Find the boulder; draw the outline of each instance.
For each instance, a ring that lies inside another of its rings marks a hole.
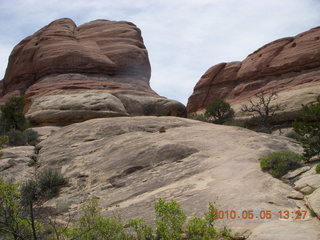
[[[26,113],[32,123],[36,125],[46,125],[50,124],[63,125],[94,118],[116,116],[143,115],[151,109],[155,110],[149,115],[165,115],[184,116],[186,113],[184,105],[178,102],[161,97],[150,88],[149,82],[151,74],[151,69],[147,51],[142,38],[140,29],[130,22],[119,21],[97,20],[78,26],[70,19],[65,18],[56,20],[20,42],[12,51],[4,79],[0,84],[0,103],[13,95],[25,95],[27,100]]]
[[[229,102],[236,111],[236,117],[249,117],[245,114],[241,114],[241,104],[248,104],[249,97],[253,99],[257,93],[275,90],[278,94],[278,99],[271,104],[281,104],[282,108],[278,112],[278,122],[288,121],[296,117],[301,108],[301,104],[307,104],[315,101],[320,91],[320,26],[292,37],[280,39],[267,44],[254,52],[241,62],[221,63],[210,68],[201,78],[194,88],[193,94],[189,98],[187,106],[188,115],[203,111],[210,101],[216,98],[221,98]]]

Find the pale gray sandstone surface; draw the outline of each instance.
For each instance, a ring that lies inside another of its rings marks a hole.
[[[200,215],[207,210],[208,202],[215,201],[220,210],[235,210],[240,217],[243,210],[254,210],[255,216],[262,210],[270,210],[274,217],[269,220],[256,218],[250,219],[218,220],[217,225],[231,227],[235,232],[246,233],[251,240],[300,239],[320,240],[320,227],[319,220],[308,213],[304,220],[280,220],[278,211],[306,209],[304,201],[287,198],[294,191],[291,186],[261,171],[259,164],[259,158],[273,151],[286,150],[301,152],[302,148],[288,138],[258,133],[241,128],[210,124],[192,120],[174,117],[120,117],[95,119],[57,129],[38,145],[42,147],[38,156],[39,170],[48,167],[59,168],[69,183],[63,188],[58,196],[44,203],[45,206],[54,206],[63,204],[71,213],[77,213],[81,204],[92,198],[99,198],[103,214],[110,215],[115,211],[126,219],[140,217],[152,222],[154,218],[154,203],[157,198],[172,199],[180,203],[189,215]],[[0,172],[2,178],[13,174],[17,165]],[[165,131],[158,132],[164,127]],[[23,171],[27,171],[26,166]]]

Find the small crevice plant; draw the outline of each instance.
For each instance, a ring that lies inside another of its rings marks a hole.
[[[279,178],[286,174],[287,173],[292,170],[294,170],[302,166],[302,156],[296,153],[287,151],[283,151],[281,152],[274,152],[260,159],[260,165],[262,170],[265,171],[269,172],[273,177]]]
[[[303,105],[300,117],[293,123],[293,127],[295,131],[302,136],[301,140],[304,150],[304,157],[306,161],[315,156],[320,156],[320,96],[318,96],[316,103],[305,105]]]

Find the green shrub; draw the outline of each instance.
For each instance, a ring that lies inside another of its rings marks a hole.
[[[98,199],[93,199],[86,203],[82,208],[83,213],[79,220],[74,223],[74,227],[66,230],[65,234],[68,238],[82,240],[105,239],[128,239],[126,234],[124,230],[124,225],[120,219],[116,218],[108,218],[102,216],[98,207]]]
[[[317,217],[317,215],[313,209],[309,209],[309,210],[311,217]]]
[[[261,159],[260,160],[260,165],[262,170],[265,171],[269,172],[272,176],[278,178],[284,175],[291,170],[297,169],[298,168],[302,166],[301,162],[302,160],[302,156],[292,152],[284,151],[282,152],[275,152],[271,153],[267,156]]]
[[[208,117],[204,114],[196,114],[192,116],[192,119],[205,122],[210,122],[210,118],[209,120]]]
[[[214,123],[221,124],[232,119],[233,119],[235,111],[231,108],[230,104],[221,99],[216,99],[211,102],[210,102],[206,108],[205,116]]]
[[[23,132],[25,136],[26,140],[26,142],[30,145],[34,146],[39,142],[38,138],[39,136],[37,132],[31,129],[28,129]]]
[[[61,187],[66,184],[66,180],[65,179],[57,169],[51,168],[46,168],[48,169],[44,169],[39,175],[38,173],[37,180],[36,180],[39,187],[39,193],[41,193],[42,197],[45,197],[50,198],[56,195]]]
[[[156,203],[155,206],[155,211],[157,220],[156,222],[157,230],[156,228],[157,236],[161,239],[165,240],[176,239],[180,239],[181,237],[183,224],[184,224],[186,219],[186,215],[181,206],[174,201],[173,200],[168,202],[166,202],[160,198]]]
[[[6,184],[0,177],[0,239],[32,239],[32,235],[30,225],[28,220],[24,218],[24,217],[20,210],[19,201],[19,195],[18,186],[14,184]]]
[[[9,138],[9,144],[13,146],[17,146],[32,145],[36,145],[38,142],[38,133],[31,129],[28,129],[22,132],[22,131],[14,129],[10,129],[7,134]]]
[[[205,219],[197,217],[192,217],[188,222],[187,229],[188,235],[188,239],[196,240],[199,239],[212,239],[216,234],[217,233],[215,227],[211,226],[208,226],[207,222]]]
[[[315,170],[317,171],[315,172],[319,174],[320,172],[320,163],[318,165],[317,163]]]
[[[25,135],[22,131],[14,129],[10,129],[7,134],[9,138],[9,145],[14,146],[22,146],[27,145],[27,139]]]
[[[37,199],[38,198],[39,190],[37,182],[33,180],[29,180],[25,182],[25,183],[21,185],[20,189],[20,193],[21,197],[20,200],[22,205],[27,206],[34,203]]]
[[[151,240],[155,239],[152,228],[144,224],[144,220],[142,219],[131,219],[133,220],[129,220],[129,224],[128,225],[134,229],[135,234],[134,239],[142,240],[146,239]]]
[[[8,142],[9,138],[8,140],[8,136],[0,136],[0,149],[2,149],[4,144]],[[1,151],[0,154],[0,158],[1,158],[3,154]]]
[[[303,136],[302,136],[293,130],[285,134],[286,137],[291,138],[297,141],[301,141],[303,138]]]
[[[25,100],[24,97],[20,96],[13,96],[6,101],[4,105],[0,107],[1,113],[1,118],[2,128],[6,131],[8,131],[12,129],[23,131],[27,128],[27,121],[23,113],[23,109],[25,104]]]
[[[316,156],[320,154],[320,95],[315,104],[303,105],[302,111],[300,117],[293,123],[293,127],[295,131],[303,137],[301,140],[304,148],[304,156],[306,160],[310,159],[311,157]]]
[[[230,229],[224,228],[219,230],[215,228],[213,216],[217,210],[212,202],[209,205],[208,212],[201,218],[195,216],[186,223],[186,216],[181,206],[174,201],[166,202],[160,198],[155,204],[155,208],[157,219],[155,233],[152,228],[146,225],[142,219],[129,220],[127,225],[118,217],[103,217],[99,208],[97,199],[90,200],[82,206],[82,210],[80,218],[74,221],[72,225],[62,226],[51,220],[55,218],[51,215],[44,215],[43,211],[39,216],[39,210],[35,211],[33,207],[35,202],[41,198],[39,183],[37,181],[29,180],[20,187],[21,196],[17,190],[17,185],[11,184],[5,184],[0,178],[0,239],[19,239],[23,240],[32,239],[67,239],[88,240],[99,239],[122,240],[189,239],[233,239],[231,235]],[[30,213],[28,218],[25,214],[29,208]],[[22,211],[21,205],[28,207]],[[45,219],[50,219],[48,226]]]
[[[38,156],[35,154],[30,155],[28,156],[30,159],[28,163],[28,165],[29,167],[36,166],[38,162]]]

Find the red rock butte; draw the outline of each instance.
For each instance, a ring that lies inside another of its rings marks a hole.
[[[194,88],[193,94],[189,98],[187,108],[188,114],[192,114],[203,111],[210,101],[217,98],[223,98],[236,108],[239,104],[244,103],[251,97],[260,92],[274,90],[278,92],[282,103],[287,103],[287,111],[295,111],[295,107],[301,108],[301,104],[314,101],[320,93],[320,27],[318,27],[297,35],[298,36],[280,39],[267,44],[254,52],[241,62],[220,63],[208,69],[198,82]]]
[[[151,69],[147,51],[142,38],[140,29],[130,22],[120,21],[97,20],[78,26],[71,19],[65,18],[54,21],[23,40],[14,48],[9,58],[9,62],[4,79],[0,83],[1,102],[13,95],[24,95],[27,100],[26,112],[31,122],[36,125],[51,124],[62,125],[98,117],[141,115],[166,115],[181,116],[185,115],[185,107],[181,103],[161,97],[152,90],[149,84]]]

